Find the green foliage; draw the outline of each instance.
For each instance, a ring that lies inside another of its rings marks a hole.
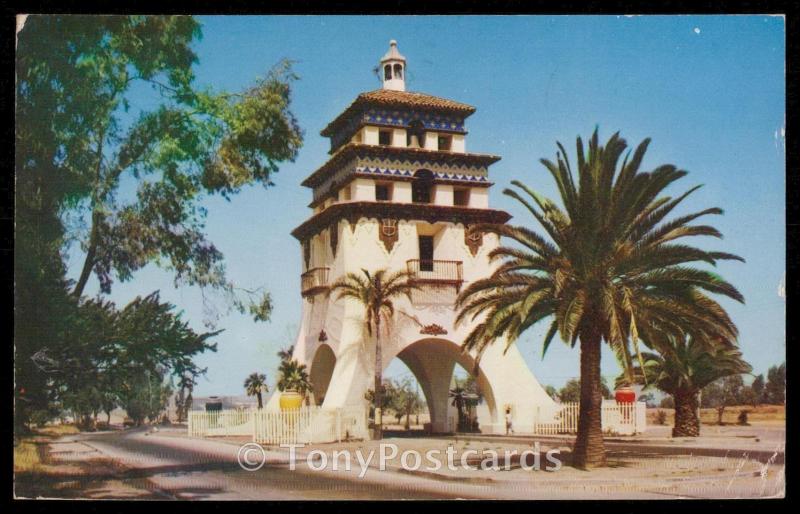
[[[767,374],[767,381],[765,389],[766,402],[770,404],[785,404],[786,376],[786,366],[785,362],[780,365],[770,367]]]
[[[279,368],[279,377],[277,387],[280,391],[295,391],[306,397],[307,394],[313,392],[313,386],[310,380],[307,369],[306,364],[300,364],[295,360],[287,360],[282,362]]]
[[[671,409],[675,408],[675,404],[674,399],[672,396],[667,396],[660,401],[659,407],[664,408],[669,408]]]
[[[81,295],[92,273],[99,279],[101,294],[110,292],[113,282],[131,280],[137,271],[152,262],[174,273],[175,283],[194,285],[219,292],[230,306],[263,322],[269,319],[273,301],[263,289],[241,289],[227,279],[221,253],[204,235],[205,211],[199,203],[212,194],[229,198],[249,185],[269,186],[281,162],[294,160],[303,137],[290,108],[291,84],[296,78],[288,61],[279,64],[247,90],[236,94],[196,86],[192,67],[198,62],[191,45],[200,35],[199,23],[189,16],[124,16],[30,15],[18,35],[16,60],[15,145],[16,210],[15,221],[15,427],[22,430],[35,413],[38,420],[69,405],[81,411],[113,410],[129,374],[163,367],[168,374],[200,373],[191,362],[192,355],[211,348],[204,340],[214,335],[197,336],[156,302],[138,299],[122,311],[99,300],[84,301]],[[84,263],[76,283],[66,280],[65,253],[80,248]],[[215,310],[207,303],[208,322],[212,323]],[[165,339],[154,339],[160,330]]]
[[[166,370],[162,369],[153,371],[148,369],[141,373],[127,374],[122,377],[120,391],[120,401],[128,416],[133,420],[135,425],[139,426],[146,420],[154,422],[162,415],[172,392],[172,388],[166,378]]]
[[[755,377],[751,385],[751,388],[756,397],[756,401],[760,403],[766,401],[765,394],[766,388],[766,384],[763,373]]]
[[[205,195],[219,194],[227,198],[253,183],[268,186],[280,163],[294,159],[303,137],[289,106],[292,81],[296,78],[288,61],[280,64],[242,93],[217,92],[195,86],[192,66],[198,61],[190,45],[200,34],[199,23],[187,16],[60,16],[31,15],[19,35],[17,59],[17,178],[23,195],[45,196],[62,218],[88,219],[88,233],[70,229],[68,241],[77,240],[85,252],[84,266],[73,291],[79,298],[91,273],[96,274],[103,292],[109,292],[115,278],[124,282],[148,263],[155,263],[175,273],[175,282],[220,290],[235,308],[260,320],[268,320],[271,307],[269,295],[238,288],[226,279],[221,252],[203,235],[205,211],[198,203]],[[151,95],[141,104],[133,105],[134,93],[141,96],[149,87]],[[121,194],[122,183],[135,185],[135,196]],[[44,182],[50,183],[45,193],[36,187]]]
[[[729,406],[741,403],[741,397],[744,386],[743,379],[741,374],[732,374],[719,379],[709,384],[702,390],[701,401],[701,406],[713,408],[717,409],[718,417],[718,424],[723,425],[723,419],[724,409]]]
[[[576,403],[580,401],[580,379],[573,378],[568,380],[564,387],[558,392],[558,398],[560,401],[565,403],[572,402]],[[605,377],[601,377],[601,383],[600,385],[602,397],[606,399],[612,399],[612,393],[606,381]]]
[[[741,373],[748,373],[752,370],[751,366],[742,359],[741,352],[732,345],[710,344],[696,341],[692,337],[670,341],[669,346],[665,344],[661,345],[661,354],[645,352],[643,356],[645,361],[644,374],[647,383],[670,395],[683,394],[694,394],[704,389],[703,399],[704,405],[706,401],[705,387],[723,377],[736,376],[741,382]]]
[[[398,420],[404,416],[406,417],[405,428],[410,429],[410,415],[419,413],[425,403],[417,392],[415,385],[412,380],[407,378],[399,382],[393,383],[389,391],[387,405],[394,411]]]
[[[328,291],[328,295],[335,295],[336,300],[352,300],[358,302],[364,309],[364,319],[367,332],[370,336],[375,335],[375,386],[372,393],[374,397],[370,402],[374,405],[385,405],[381,396],[383,391],[379,384],[383,384],[382,375],[383,364],[379,339],[381,322],[383,318],[389,319],[395,314],[394,303],[397,298],[404,297],[410,298],[411,293],[420,287],[410,279],[414,276],[406,271],[390,272],[385,269],[380,269],[371,274],[367,269],[362,269],[362,274],[350,272],[333,283]],[[381,427],[377,426],[376,439],[381,439]]]
[[[736,256],[675,243],[680,239],[697,236],[722,237],[712,226],[690,224],[701,217],[723,213],[721,209],[712,208],[668,220],[669,215],[696,187],[675,198],[663,195],[664,189],[688,173],[671,165],[662,165],[647,173],[639,169],[650,140],[643,141],[631,156],[628,151],[619,170],[617,165],[628,144],[616,133],[601,147],[595,130],[586,153],[582,140],[578,137],[576,177],[565,150],[560,144],[555,163],[542,159],[560,191],[561,207],[517,180],[504,193],[522,203],[545,232],[545,236],[524,226],[486,224],[472,228],[511,239],[517,246],[502,246],[491,252],[491,258],[502,263],[490,277],[472,282],[458,297],[459,322],[486,316],[467,337],[464,345],[480,353],[499,336],[507,337],[510,345],[529,327],[544,319],[553,318],[543,344],[543,354],[556,334],[570,346],[596,330],[612,346],[627,370],[632,368],[631,342],[635,347],[639,338],[653,348],[670,335],[692,334],[708,339],[721,336],[733,341],[738,331],[722,307],[705,293],[712,293],[743,301],[740,293],[716,274],[696,267],[692,263],[716,264],[719,260],[742,259]]]
[[[656,423],[659,425],[665,425],[666,423],[667,417],[667,413],[666,412],[662,410],[658,410],[657,412],[656,419]]]
[[[257,396],[258,407],[260,410],[263,406],[262,397],[262,393],[268,391],[268,388],[266,384],[266,375],[254,372],[247,377],[244,382],[244,387],[248,396]]]
[[[551,398],[556,401],[560,400],[559,399],[559,394],[557,389],[553,386],[549,384],[545,386],[545,391],[548,395]]]
[[[637,401],[641,402],[645,402],[646,406],[649,408],[651,408],[656,406],[655,402],[655,398],[653,394],[651,393],[648,393],[640,395]]]

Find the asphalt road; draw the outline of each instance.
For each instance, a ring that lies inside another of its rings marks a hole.
[[[238,445],[227,442],[184,438],[177,432],[153,432],[145,429],[71,436],[63,444],[87,448],[85,452],[75,451],[72,459],[104,457],[123,465],[124,470],[103,486],[105,497],[131,497],[130,492],[115,491],[115,487],[137,488],[151,498],[202,500],[336,500],[359,499],[365,500],[477,498],[496,499],[613,499],[683,497],[750,497],[768,494],[755,478],[733,481],[689,477],[665,485],[663,479],[639,479],[625,483],[607,481],[602,475],[575,479],[576,469],[566,474],[548,473],[509,480],[472,481],[459,479],[446,480],[423,474],[373,470],[359,478],[359,465],[354,465],[351,471],[326,469],[321,471],[311,470],[303,459],[297,463],[295,470],[289,469],[288,456],[284,451],[266,451],[266,464],[257,471],[244,471],[237,461]]]

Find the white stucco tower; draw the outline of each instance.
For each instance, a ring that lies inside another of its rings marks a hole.
[[[463,286],[492,272],[487,254],[499,244],[496,235],[467,237],[467,227],[478,222],[506,223],[511,215],[489,207],[489,166],[501,158],[491,155],[465,152],[465,119],[476,110],[472,106],[427,94],[405,91],[406,61],[393,41],[379,65],[384,87],[361,94],[320,133],[331,140],[330,159],[301,183],[313,190],[312,215],[292,232],[300,242],[302,261],[302,321],[293,357],[309,366],[316,404],[330,407],[366,404],[365,392],[373,386],[374,344],[365,329],[363,308],[355,302],[338,300],[325,294],[329,285],[345,273],[383,268],[409,270],[424,288],[408,301],[397,302],[395,315],[388,325],[389,336],[381,336],[383,361],[387,367],[395,357],[401,359],[418,378],[430,410],[433,431],[442,432],[454,429],[452,412],[448,413],[448,391],[456,362],[469,370],[473,368],[473,356],[461,352],[461,344],[471,325],[454,326],[454,299]],[[534,377],[514,345],[503,355],[506,341],[500,339],[483,355],[477,380],[486,400],[478,415],[481,432],[504,432],[504,410],[511,407],[516,432],[530,431],[537,407],[550,407],[554,404]]]

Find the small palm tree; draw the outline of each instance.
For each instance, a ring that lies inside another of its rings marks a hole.
[[[480,353],[497,338],[505,336],[510,344],[532,325],[544,319],[552,319],[543,341],[543,355],[556,335],[573,347],[580,341],[580,401],[578,430],[572,462],[578,468],[604,466],[606,462],[601,424],[601,391],[600,354],[603,340],[620,354],[627,370],[633,367],[633,349],[638,355],[638,338],[647,343],[670,334],[677,336],[688,333],[706,340],[717,334],[734,341],[738,331],[722,306],[705,293],[719,294],[743,302],[742,294],[716,274],[694,267],[693,263],[715,264],[722,259],[743,259],[725,252],[707,251],[675,241],[692,236],[722,237],[712,226],[690,224],[702,216],[722,213],[722,209],[712,208],[668,220],[668,216],[696,187],[674,198],[662,194],[668,186],[688,173],[671,165],[662,165],[647,173],[639,169],[650,140],[645,140],[617,166],[628,144],[616,133],[601,147],[596,129],[585,152],[581,138],[576,139],[577,173],[573,173],[566,151],[559,142],[556,162],[541,160],[556,182],[562,207],[517,181],[511,182],[517,189],[506,189],[504,193],[520,202],[544,230],[545,236],[526,226],[483,224],[472,229],[510,238],[517,246],[502,246],[490,252],[491,259],[503,261],[490,277],[472,282],[459,296],[457,321],[482,319],[465,339],[464,348]]]
[[[698,417],[699,393],[703,388],[721,378],[752,372],[752,367],[742,359],[740,351],[730,343],[718,342],[710,345],[689,337],[680,339],[672,339],[668,345],[663,345],[660,349],[660,354],[644,352],[644,378],[647,383],[672,396],[675,404],[675,422],[672,433],[673,437],[698,437],[700,430],[700,421]]]
[[[282,349],[277,352],[277,356],[278,356],[281,362],[288,361],[292,359],[294,347],[295,346],[291,345],[286,348]]]
[[[248,396],[256,396],[258,404],[258,409],[262,409],[263,405],[262,400],[262,392],[267,392],[268,388],[266,384],[266,375],[255,372],[249,375],[244,382],[245,389]]]
[[[300,364],[295,360],[284,360],[279,367],[279,378],[277,386],[280,391],[296,391],[306,400],[309,393],[313,392],[313,387],[305,364]]]
[[[363,274],[349,273],[332,284],[328,294],[337,293],[336,300],[345,298],[354,300],[360,303],[365,311],[365,323],[369,336],[375,335],[375,364],[374,397],[375,405],[382,405],[382,357],[380,339],[381,318],[390,319],[394,314],[394,302],[397,298],[405,296],[410,299],[411,292],[420,287],[412,281],[413,274],[406,271],[390,273],[383,268],[372,273],[362,268]],[[376,420],[375,439],[382,439],[381,423]]]

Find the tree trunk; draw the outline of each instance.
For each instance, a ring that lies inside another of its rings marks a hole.
[[[405,430],[410,430],[410,411],[406,413],[406,417]]]
[[[263,406],[262,401],[262,395],[259,391],[257,394],[257,397],[258,409],[262,409]]]
[[[573,466],[584,469],[607,466],[601,421],[602,399],[600,367],[601,356],[600,351],[601,337],[599,332],[593,328],[581,335],[580,376],[580,402],[579,409],[578,430],[573,453]]]
[[[698,415],[698,395],[696,392],[676,391],[674,395],[675,411],[675,423],[672,433],[672,437],[698,437],[700,433],[700,423]]]
[[[724,404],[717,408],[718,419],[717,423],[719,426],[723,425],[723,417],[725,408]]]
[[[383,412],[382,405],[382,351],[380,343],[380,311],[375,316],[375,343],[376,347],[375,354],[375,394],[374,394],[376,410],[375,425],[375,439],[379,440],[382,439],[382,416]]]

